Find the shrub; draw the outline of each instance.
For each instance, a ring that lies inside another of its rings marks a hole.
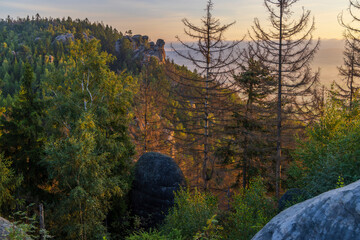
[[[5,214],[5,215],[9,213],[9,209],[13,209],[18,202],[20,201],[15,199],[15,191],[20,185],[22,181],[22,176],[18,176],[15,172],[11,167],[12,164],[10,160],[3,157],[3,154],[0,154],[0,213]]]
[[[7,239],[12,240],[24,240],[39,239],[44,240],[53,238],[47,233],[49,232],[45,229],[38,229],[37,224],[38,226],[36,219],[37,215],[34,215],[30,217],[28,216],[29,212],[29,208],[33,206],[35,204],[30,204],[25,212],[21,211],[15,212],[11,218],[14,220],[12,223],[11,227],[6,229],[9,233]]]
[[[195,189],[195,191],[191,193],[189,189],[180,189],[175,195],[175,203],[174,207],[170,210],[168,215],[165,219],[164,224],[161,228],[162,233],[170,233],[177,230],[179,231],[184,239],[192,239],[195,234],[203,230],[203,228],[207,226],[207,221],[215,215],[217,211],[217,201],[215,197],[208,193],[202,193]]]
[[[202,232],[199,232],[194,236],[194,240],[217,240],[222,239],[221,232],[223,229],[223,227],[219,225],[217,219],[216,221],[216,216],[218,215],[214,215],[213,217],[207,220],[207,226],[204,227]]]
[[[294,153],[294,157],[296,161],[292,163],[288,173],[290,181],[292,187],[302,188],[306,190],[313,196],[315,196],[326,191],[336,188],[339,177],[342,176],[342,185],[352,183],[360,178],[360,115],[358,106],[351,111],[342,108],[335,103],[331,103],[327,107],[323,117],[307,129],[306,133],[307,137],[305,141],[299,141],[299,145]]]
[[[248,189],[241,189],[239,193],[234,195],[232,205],[232,210],[227,219],[225,227],[225,232],[227,239],[232,239],[243,240],[250,239],[275,215],[276,211],[274,207],[274,203],[270,199],[266,197],[266,189],[260,177],[250,180],[250,185]]]
[[[151,230],[148,232],[141,232],[135,233],[132,235],[126,238],[126,240],[185,240],[181,235],[179,231],[174,230],[167,234],[162,233],[156,230]]]
[[[155,229],[154,231],[150,230],[149,232],[141,232],[135,233],[132,235],[126,238],[128,240],[167,240],[167,238],[157,231]]]

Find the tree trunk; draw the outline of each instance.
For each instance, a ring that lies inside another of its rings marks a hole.
[[[278,93],[277,114],[277,143],[276,164],[275,180],[276,184],[276,198],[279,199],[280,195],[280,182],[281,154],[281,139],[282,117],[282,36],[282,31],[283,9],[283,1],[281,0],[280,9],[280,24],[279,45],[279,50],[278,71]]]

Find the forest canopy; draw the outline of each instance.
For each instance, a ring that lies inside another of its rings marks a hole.
[[[111,26],[85,19],[30,17],[13,19],[9,17],[0,21],[0,215],[13,220],[35,239],[47,239],[50,235],[57,239],[250,239],[278,212],[277,201],[288,189],[295,188],[307,193],[299,201],[360,179],[359,152],[360,135],[358,89],[359,31],[340,18],[341,25],[345,28],[346,44],[344,64],[339,70],[345,84],[336,81],[329,92],[318,83],[319,72],[312,72],[311,62],[318,48],[318,40],[313,45],[312,32],[316,29],[310,11],[304,11],[298,20],[291,7],[299,2],[295,0],[265,1],[265,8],[269,13],[272,30],[264,29],[256,18],[250,34],[252,40],[241,45],[239,41],[226,41],[224,35],[235,23],[224,23],[213,15],[213,1],[208,2],[199,26],[184,18],[185,35],[197,40],[189,43],[178,40],[185,50],[172,49],[197,67],[192,71],[169,60],[140,53],[164,46],[163,41],[151,42],[147,36],[133,35],[131,31],[120,32]],[[187,183],[175,195],[174,203],[161,226],[151,229],[146,229],[146,220],[132,214],[129,197],[131,191],[135,163],[146,152],[160,152],[173,158],[184,174]],[[45,210],[45,225],[36,221],[43,215]],[[360,5],[350,1],[350,8],[360,9]]]

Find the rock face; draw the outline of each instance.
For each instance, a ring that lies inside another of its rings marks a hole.
[[[53,43],[57,41],[60,41],[64,43],[68,41],[74,41],[75,39],[74,35],[71,33],[67,33],[59,35],[55,38]],[[83,34],[83,38],[87,41],[89,41],[95,38],[95,37],[91,35],[89,37],[84,31]]]
[[[298,240],[302,239],[311,240],[360,240],[360,180],[354,183],[342,188],[329,191],[318,196],[293,206],[285,210],[276,216],[261,230],[254,236],[253,240]]]
[[[135,173],[131,195],[131,203],[134,214],[135,214],[141,217],[145,228],[154,227],[162,221],[166,215],[170,207],[172,207],[174,203],[174,191],[177,191],[184,182],[184,177],[181,170],[172,158],[162,154],[153,152],[149,152],[141,156],[135,167]]]
[[[12,225],[9,221],[1,217],[0,218],[0,240],[5,239],[3,240],[7,239],[8,233],[7,229],[9,229]]]
[[[289,206],[303,201],[308,198],[309,193],[304,190],[297,188],[293,188],[286,191],[286,192],[280,199],[278,205],[279,212],[280,211],[282,211]]]
[[[67,34],[62,34],[57,36],[55,39],[55,41],[60,41],[65,42],[69,40],[70,41],[74,41],[74,35],[71,33],[65,33]]]
[[[166,54],[164,49],[165,43],[165,41],[161,39],[157,39],[156,44],[153,42],[149,42],[149,36],[135,35],[133,36],[125,36],[121,39],[117,40],[115,44],[115,50],[119,53],[124,41],[129,41],[131,44],[132,48],[134,52],[133,58],[142,58],[143,63],[144,62],[149,61],[150,57],[156,57],[160,63],[161,63],[165,62]]]
[[[89,36],[84,32],[83,31],[83,36],[86,41],[91,41],[89,40],[95,39],[95,37],[91,35]]]

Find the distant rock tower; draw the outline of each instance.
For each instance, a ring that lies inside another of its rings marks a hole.
[[[149,36],[135,35],[133,36],[125,36],[122,38],[116,41],[115,46],[115,48],[116,52],[120,52],[120,50],[124,42],[124,41],[128,41],[131,43],[134,54],[133,58],[141,58],[143,62],[149,61],[150,57],[154,57],[157,58],[160,63],[164,63],[166,58],[166,55],[164,47],[166,42],[162,39],[157,39],[156,44],[153,42],[149,42]]]

